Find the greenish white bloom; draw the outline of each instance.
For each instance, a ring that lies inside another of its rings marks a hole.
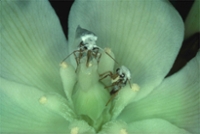
[[[112,133],[116,134],[151,133],[168,133],[195,134],[199,132],[199,76],[200,56],[199,52],[185,67],[175,74],[165,79],[178,53],[184,37],[184,25],[178,13],[168,1],[161,0],[147,1],[137,1],[133,0],[121,1],[95,1],[79,0],[75,1],[71,9],[69,20],[69,37],[67,42],[63,34],[58,20],[53,10],[50,5],[46,0],[40,1],[35,0],[25,1],[18,0],[14,1],[10,0],[2,0],[1,5],[0,30],[1,34],[0,47],[1,52],[0,63],[0,133],[40,133],[93,134],[97,133],[102,134],[108,134]],[[99,75],[107,71],[114,71],[118,66],[112,58],[103,52],[99,64],[95,58],[91,60],[88,67],[86,65],[87,61],[86,56],[82,57],[76,71],[76,61],[73,55],[70,56],[70,60],[60,63],[69,53],[77,49],[78,44],[75,35],[76,28],[80,26],[94,33],[98,36],[97,45],[103,48],[108,47],[105,51],[114,58],[121,64],[129,68],[131,72],[131,77],[132,89],[128,84],[120,90],[115,97],[110,96],[109,91],[103,86],[111,84],[111,79],[107,78],[103,80],[104,85],[99,80]],[[108,105],[105,104],[112,98]]]

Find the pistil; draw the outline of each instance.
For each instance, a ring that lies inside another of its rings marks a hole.
[[[116,62],[114,58],[114,55],[110,49],[106,48],[102,54],[101,52],[101,57],[99,63],[95,57],[91,58],[89,62],[87,60],[87,56],[81,57],[80,62],[77,67],[76,72],[72,65],[68,64],[64,62],[61,64],[60,73],[63,85],[64,90],[69,103],[73,105],[74,112],[76,113],[77,117],[76,119],[84,120],[86,122],[91,126],[96,129],[96,131],[100,130],[102,126],[106,123],[110,121],[114,121],[118,116],[124,108],[126,106],[133,100],[139,90],[139,87],[136,83],[131,86],[129,84],[125,84],[125,86],[121,87],[118,92],[114,95],[110,95],[110,91],[115,87],[115,88],[119,85],[110,86],[113,82],[115,80],[114,84],[121,79],[121,76],[118,76],[118,79],[111,79],[113,78],[108,77],[100,81],[100,74],[107,72],[113,72],[114,66]],[[79,132],[79,128],[75,127],[71,129],[71,133],[75,134]],[[48,100],[43,96],[40,100],[40,104],[45,104]],[[121,134],[127,134],[126,129],[122,128],[119,130]],[[88,63],[88,66],[85,65]],[[110,87],[109,88],[104,87]]]

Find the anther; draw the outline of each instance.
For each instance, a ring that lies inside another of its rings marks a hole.
[[[40,104],[44,104],[47,103],[47,98],[44,96],[42,96],[39,100]]]
[[[60,62],[60,67],[65,68],[69,67],[68,66],[66,62],[62,62],[61,64]]]
[[[74,127],[73,129],[72,127],[70,134],[78,134],[79,128],[78,127]]]
[[[131,89],[135,92],[138,92],[140,89],[139,85],[135,83],[131,85]]]
[[[126,130],[127,129],[121,129],[120,132],[120,134],[128,134]]]

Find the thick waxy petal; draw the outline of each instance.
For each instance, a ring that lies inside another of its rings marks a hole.
[[[135,134],[133,133],[137,134],[139,133],[144,134],[148,134],[152,133],[157,134],[192,134],[188,132],[187,131],[172,124],[164,120],[160,119],[148,119],[146,120],[140,121],[132,123],[128,125],[128,131],[127,129],[128,133],[126,134]]]
[[[98,134],[148,134],[150,133],[159,134],[163,133],[161,134],[192,134],[187,131],[172,124],[164,120],[160,119],[145,119],[147,120],[138,121],[131,123],[127,124],[121,121],[112,121],[105,124],[102,128],[102,131]]]
[[[14,81],[34,86],[46,91],[50,91],[54,90],[63,93],[62,89],[62,85],[59,74],[59,63],[65,56],[65,50],[66,40],[63,33],[58,19],[54,11],[48,2],[49,1],[44,0],[40,1],[36,0],[30,0],[26,1],[22,0],[2,0],[1,3],[0,31],[1,36],[0,45],[1,54],[0,63],[0,74],[2,77],[10,79]]]
[[[193,5],[186,19],[185,26],[185,38],[187,38],[192,35],[196,33],[196,32],[200,32],[200,2],[199,0],[195,0]]]
[[[80,120],[76,120],[74,121],[67,126],[68,131],[67,132],[66,134],[95,134],[95,132],[94,128],[93,128],[86,123],[86,122],[81,120],[79,121]]]
[[[126,130],[127,128],[127,124],[125,122],[121,121],[117,121],[113,120],[115,121],[111,121],[107,123],[104,125],[103,126],[99,134],[128,134]]]
[[[66,64],[68,63],[64,62],[59,66],[61,66],[60,69],[60,74],[62,81],[64,90],[67,98],[70,104],[71,103],[72,105],[73,101],[72,103],[72,98],[71,98],[74,86],[76,82],[76,77],[75,70],[71,64]]]
[[[41,91],[36,88],[16,83],[11,81],[7,81],[6,79],[0,78],[0,124],[1,130],[0,128],[0,133],[9,133],[7,132],[16,133],[49,133],[47,132],[56,133],[67,133],[67,128],[66,128],[69,124],[69,122],[73,120],[75,116],[72,110],[67,103],[65,99],[61,96],[57,94],[53,93],[45,93]]]
[[[184,26],[181,18],[175,9],[170,5],[168,1],[160,0],[141,1],[139,0],[118,0],[100,1],[76,0],[71,9],[69,20],[69,45],[72,50],[76,48],[78,44],[74,44],[75,32],[78,25],[93,32],[98,36],[97,45],[111,48],[114,54],[116,59],[119,63],[128,67],[132,73],[132,82],[138,84],[141,88],[141,90],[136,97],[135,101],[144,97],[152,91],[154,87],[161,83],[161,82],[170,69],[180,48],[183,38],[184,31],[183,33]]]
[[[200,117],[199,104],[200,106],[199,100],[200,90],[199,86],[200,66],[200,53],[198,53],[196,57],[191,60],[182,70],[175,74],[170,77],[166,78],[160,86],[155,89],[152,93],[145,98],[137,102],[133,103],[126,107],[119,117],[119,119],[122,119],[128,123],[140,120],[151,118],[162,118],[177,126],[178,127],[183,128],[190,132],[195,133],[199,133],[199,121]]]

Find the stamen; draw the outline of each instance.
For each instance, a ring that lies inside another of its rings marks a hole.
[[[139,86],[138,85],[134,83],[135,84],[132,84],[131,89],[129,85],[127,85],[121,89],[120,90],[116,96],[113,102],[113,106],[114,106],[112,109],[111,114],[112,112],[112,119],[115,119],[121,112],[124,108],[126,106],[133,101],[135,97],[137,94],[136,90],[137,91],[139,90]]]
[[[47,102],[47,98],[44,96],[43,96],[39,99],[39,103],[42,104],[46,104]]]
[[[110,48],[106,48],[103,50],[101,50],[105,52],[102,52],[101,58],[99,62],[98,71],[99,75],[100,74],[110,71],[113,71],[114,66],[116,62],[117,61],[113,58],[115,57],[113,52],[112,52]]]
[[[40,97],[40,99],[38,100],[41,105],[45,108],[46,108],[51,111],[56,113],[63,117],[68,121],[70,121],[74,120],[75,117],[76,119],[76,114],[75,116],[74,112],[66,99],[67,98],[65,98],[58,94],[54,93],[50,93],[46,94]]]
[[[72,127],[70,134],[78,134],[79,128],[78,127],[74,127],[73,129]]]
[[[120,132],[120,134],[128,134],[126,130],[127,129],[121,129]]]
[[[67,62],[62,62],[60,65],[60,74],[64,90],[68,100],[69,100],[70,103],[72,103],[71,97],[74,85],[75,85],[76,81],[76,75],[75,70],[72,65],[65,63]]]

